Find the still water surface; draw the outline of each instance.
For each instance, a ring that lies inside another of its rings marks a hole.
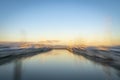
[[[78,55],[76,55],[66,50],[54,50],[47,52],[38,54],[31,57],[24,58],[12,60],[12,61],[5,64],[1,64],[0,67],[0,80],[120,80],[120,71],[111,67],[110,67],[106,65],[101,64],[91,61],[87,59],[82,56]]]

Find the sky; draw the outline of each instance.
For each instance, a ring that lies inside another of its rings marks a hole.
[[[56,40],[67,41],[83,39],[91,43],[96,41],[111,40],[117,44],[119,43],[120,39],[120,0],[0,0],[0,41],[31,41],[35,42],[45,40]]]

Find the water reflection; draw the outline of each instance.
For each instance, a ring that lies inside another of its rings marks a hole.
[[[21,80],[21,76],[22,68],[22,60],[20,59],[18,60],[17,58],[15,61],[14,74],[14,80]]]
[[[0,67],[0,80],[51,80],[49,79],[56,80],[81,80],[79,79],[84,80],[119,80],[120,78],[120,70],[114,68],[109,66],[108,65],[104,63],[105,64],[94,62],[96,61],[91,61],[91,60],[80,55],[76,55],[66,50],[51,50],[53,51],[42,53],[44,54],[39,54],[34,56],[18,58],[19,59],[14,59],[9,62],[10,63],[1,64]]]

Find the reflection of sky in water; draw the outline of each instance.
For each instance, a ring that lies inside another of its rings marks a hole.
[[[14,64],[13,63],[9,63],[11,64],[0,65],[0,80],[12,80],[14,75],[13,76]]]
[[[0,66],[0,80],[10,80],[14,79],[17,80],[21,80],[17,78],[12,78],[15,77],[15,71],[13,70],[17,70],[18,72],[21,70],[21,79],[24,80],[37,80],[43,79],[41,80],[48,79],[55,79],[55,80],[59,79],[64,80],[62,79],[69,80],[67,79],[72,80],[110,80],[114,79],[115,80],[119,80],[118,74],[120,74],[120,71],[118,71],[112,68],[107,66],[103,66],[99,64],[93,62],[81,56],[75,55],[65,50],[52,50],[52,51],[44,53],[45,54],[41,54],[28,58],[26,58],[21,61],[21,60],[17,62],[17,66],[19,64],[21,64],[21,68],[20,67],[17,69],[14,64],[16,64],[16,62],[15,61],[11,63],[3,65]],[[19,73],[18,74],[17,76],[19,76]]]

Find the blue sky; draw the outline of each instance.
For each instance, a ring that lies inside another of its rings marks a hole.
[[[1,41],[19,41],[24,35],[28,41],[50,40],[68,40],[75,39],[81,37],[87,38],[88,39],[93,40],[93,38],[97,38],[99,39],[105,35],[112,32],[112,33],[114,39],[119,39],[120,34],[119,29],[120,31],[120,0],[0,0],[0,30],[1,34],[0,35]]]

